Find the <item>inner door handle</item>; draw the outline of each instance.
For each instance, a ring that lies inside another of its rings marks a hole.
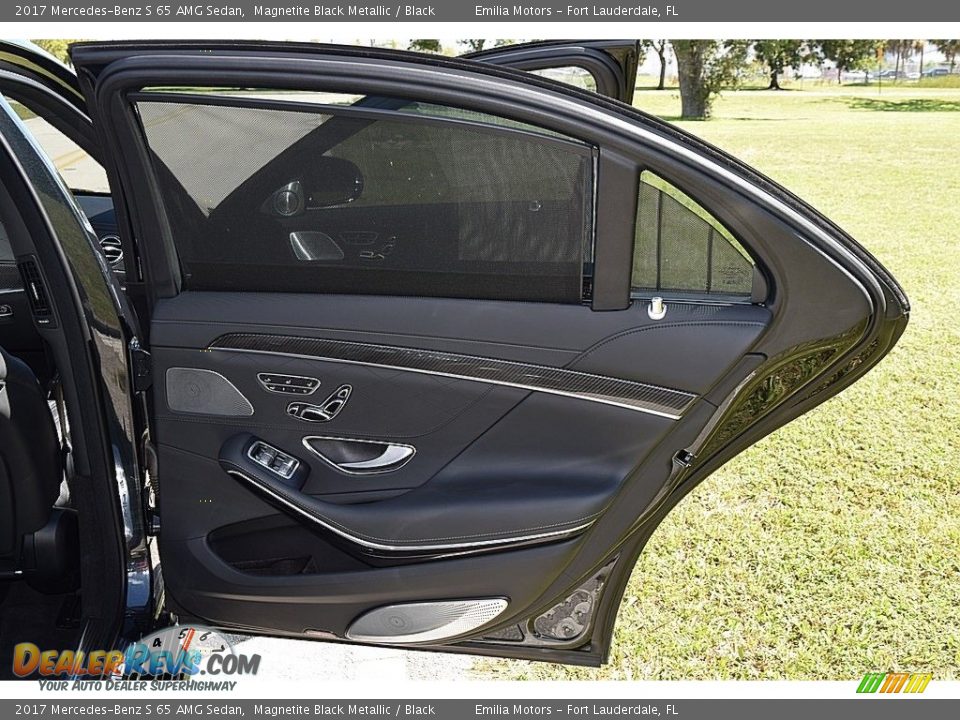
[[[339,469],[350,472],[365,471],[376,471],[397,466],[406,462],[416,452],[412,446],[406,445],[388,444],[379,456],[371,459],[359,461],[336,463]]]
[[[357,475],[375,474],[396,471],[403,467],[412,459],[416,452],[415,446],[387,441],[317,436],[303,437],[303,445],[325,462],[338,471],[346,474]]]

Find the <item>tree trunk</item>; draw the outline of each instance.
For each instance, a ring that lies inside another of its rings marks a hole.
[[[780,90],[782,89],[778,81],[778,72],[775,70],[771,70],[770,75],[770,80],[767,90]]]
[[[661,45],[657,46],[657,52],[660,62],[660,67],[659,80],[657,89],[662,91],[665,87],[665,77],[667,65],[666,54],[666,45],[664,41]]]
[[[677,60],[679,85],[681,100],[681,118],[702,120],[707,118],[709,112],[707,92],[703,89],[702,72],[702,56],[696,51],[686,49],[680,50],[675,43],[674,53]]]
[[[706,103],[702,97],[690,88],[684,89],[681,80],[681,119],[696,120],[703,120],[707,118],[707,110]]]

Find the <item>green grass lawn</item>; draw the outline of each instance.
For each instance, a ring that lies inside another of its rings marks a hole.
[[[566,668],[542,663],[483,661],[477,669],[484,677],[562,679],[855,679],[870,671],[908,670],[933,672],[934,679],[960,679],[960,223],[960,90],[901,88],[816,88],[790,92],[746,91],[726,93],[716,104],[714,120],[682,126],[736,155],[799,194],[836,221],[873,252],[904,286],[913,306],[909,328],[894,351],[856,385],[734,459],[689,495],[656,532],[634,571],[619,617],[610,664],[599,670]],[[667,118],[680,110],[678,93],[638,91],[637,106]]]

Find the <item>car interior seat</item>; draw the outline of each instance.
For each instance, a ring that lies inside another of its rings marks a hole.
[[[0,580],[24,580],[40,592],[64,592],[76,586],[79,563],[76,511],[66,507],[56,507],[63,475],[63,460],[60,441],[45,393],[34,374],[25,363],[0,348]]]

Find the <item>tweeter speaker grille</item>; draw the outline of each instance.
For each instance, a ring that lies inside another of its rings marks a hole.
[[[170,410],[177,412],[224,416],[250,416],[254,414],[254,408],[248,399],[226,377],[212,370],[178,367],[167,368],[165,379],[167,403]]]
[[[355,641],[389,643],[416,643],[440,641],[467,633],[489,623],[506,609],[508,602],[502,598],[479,599],[410,603],[385,606],[365,613],[352,623],[346,634],[347,638]]]

